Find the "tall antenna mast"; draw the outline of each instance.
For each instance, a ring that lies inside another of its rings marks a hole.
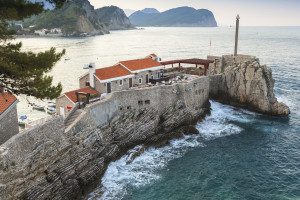
[[[239,28],[239,19],[240,19],[239,15],[237,15],[236,20],[236,27],[235,42],[235,47],[234,56],[237,56],[238,40]]]

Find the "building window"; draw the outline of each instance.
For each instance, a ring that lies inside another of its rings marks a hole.
[[[146,104],[150,104],[150,100],[146,100],[145,103]]]
[[[87,82],[86,81],[85,86],[90,86],[90,84],[91,83]]]
[[[119,107],[119,110],[122,111],[123,109],[123,107]]]
[[[151,79],[154,79],[154,75],[151,75]]]
[[[131,110],[131,106],[127,106],[127,110]]]
[[[123,84],[123,80],[120,80],[119,83],[120,86],[124,85]]]
[[[157,72],[157,78],[160,78],[160,72]]]
[[[139,78],[139,84],[142,84],[142,78]]]
[[[138,105],[143,105],[143,101],[138,101]]]

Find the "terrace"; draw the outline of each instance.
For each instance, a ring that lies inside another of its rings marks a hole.
[[[187,59],[183,60],[176,60],[161,62],[161,64],[165,66],[165,69],[161,70],[161,74],[160,78],[157,78],[149,79],[149,85],[170,84],[180,82],[187,80],[190,80],[198,77],[199,76],[205,76],[207,75],[207,71],[210,63],[211,63],[215,62],[210,60],[196,59]],[[181,64],[194,64],[195,66],[196,67],[187,66],[189,67],[185,67]],[[171,69],[170,67],[166,68],[167,65],[172,65]],[[174,64],[178,64],[178,66],[174,68]]]

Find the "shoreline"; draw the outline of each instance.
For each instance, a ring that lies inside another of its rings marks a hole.
[[[202,119],[206,116],[211,107],[209,99],[216,95],[222,95],[228,98],[236,99],[243,103],[251,103],[265,113],[289,114],[288,107],[275,101],[273,90],[272,72],[269,68],[260,65],[258,59],[241,56],[235,57],[234,56],[214,57],[227,63],[220,62],[211,69],[212,75],[204,76],[182,83],[132,90],[115,91],[99,102],[87,106],[67,128],[61,115],[13,137],[1,146],[3,150],[0,155],[3,159],[0,165],[6,171],[0,171],[1,184],[0,189],[0,197],[6,199],[50,199],[54,198],[69,199],[78,199],[80,195],[88,195],[87,193],[97,187],[111,162],[119,159],[129,150],[140,144],[161,146],[166,145],[170,139],[182,136],[182,127]],[[244,96],[248,85],[244,86],[242,90],[235,89],[245,82],[260,86],[258,95],[252,96],[253,92],[249,92],[250,96]],[[216,73],[226,64],[230,65],[224,74]],[[152,104],[138,104],[147,101]],[[267,104],[271,107],[258,107]],[[239,94],[228,89],[241,92]],[[242,101],[246,99],[253,102]],[[180,132],[174,132],[177,128]],[[25,182],[29,184],[24,187]],[[26,172],[26,177],[22,176]],[[130,108],[126,110],[122,108]]]
[[[130,151],[139,145],[143,146],[137,151],[130,154],[131,156],[130,162],[128,164],[132,162],[146,150],[151,147],[156,148],[162,148],[168,145],[171,140],[175,139],[179,139],[184,137],[184,135],[188,135],[199,134],[199,131],[195,128],[196,124],[201,122],[202,121],[208,116],[212,113],[211,112],[210,103],[209,104],[209,109],[206,110],[203,115],[202,114],[199,118],[194,120],[190,122],[190,124],[180,126],[173,130],[167,133],[161,133],[161,138],[158,140],[147,143],[138,144],[130,148],[125,149],[120,152],[116,158],[116,159],[109,161],[105,167],[104,171],[101,175],[98,180],[91,184],[83,190],[83,194],[80,195],[76,198],[84,200],[88,200],[89,196],[96,188],[103,187],[102,184],[102,179],[104,176],[110,163],[114,162],[120,159]],[[98,196],[99,199],[102,196]],[[151,140],[151,138],[148,139]]]

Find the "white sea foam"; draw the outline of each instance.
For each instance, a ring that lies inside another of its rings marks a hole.
[[[211,102],[212,108],[212,113],[202,122],[197,125],[197,129],[200,131],[200,135],[194,135],[184,136],[183,138],[171,140],[169,145],[161,148],[149,148],[128,165],[128,155],[125,155],[119,160],[110,164],[102,180],[103,188],[95,190],[91,195],[90,200],[99,199],[122,199],[129,192],[127,188],[134,187],[140,187],[150,183],[160,178],[160,174],[159,170],[165,168],[169,161],[182,157],[189,149],[197,147],[205,147],[203,139],[205,140],[209,140],[234,134],[239,134],[242,130],[239,126],[232,124],[231,121],[235,121],[246,122],[250,120],[246,116],[241,114],[244,111],[235,111],[232,107],[223,105],[215,102]],[[141,146],[138,147],[130,152],[136,151]]]
[[[291,96],[282,95],[278,95],[277,100],[279,101],[277,102],[282,102],[284,103],[290,108],[291,112],[299,116],[300,114],[299,106],[298,105],[299,99],[299,95],[292,96],[290,95]]]

